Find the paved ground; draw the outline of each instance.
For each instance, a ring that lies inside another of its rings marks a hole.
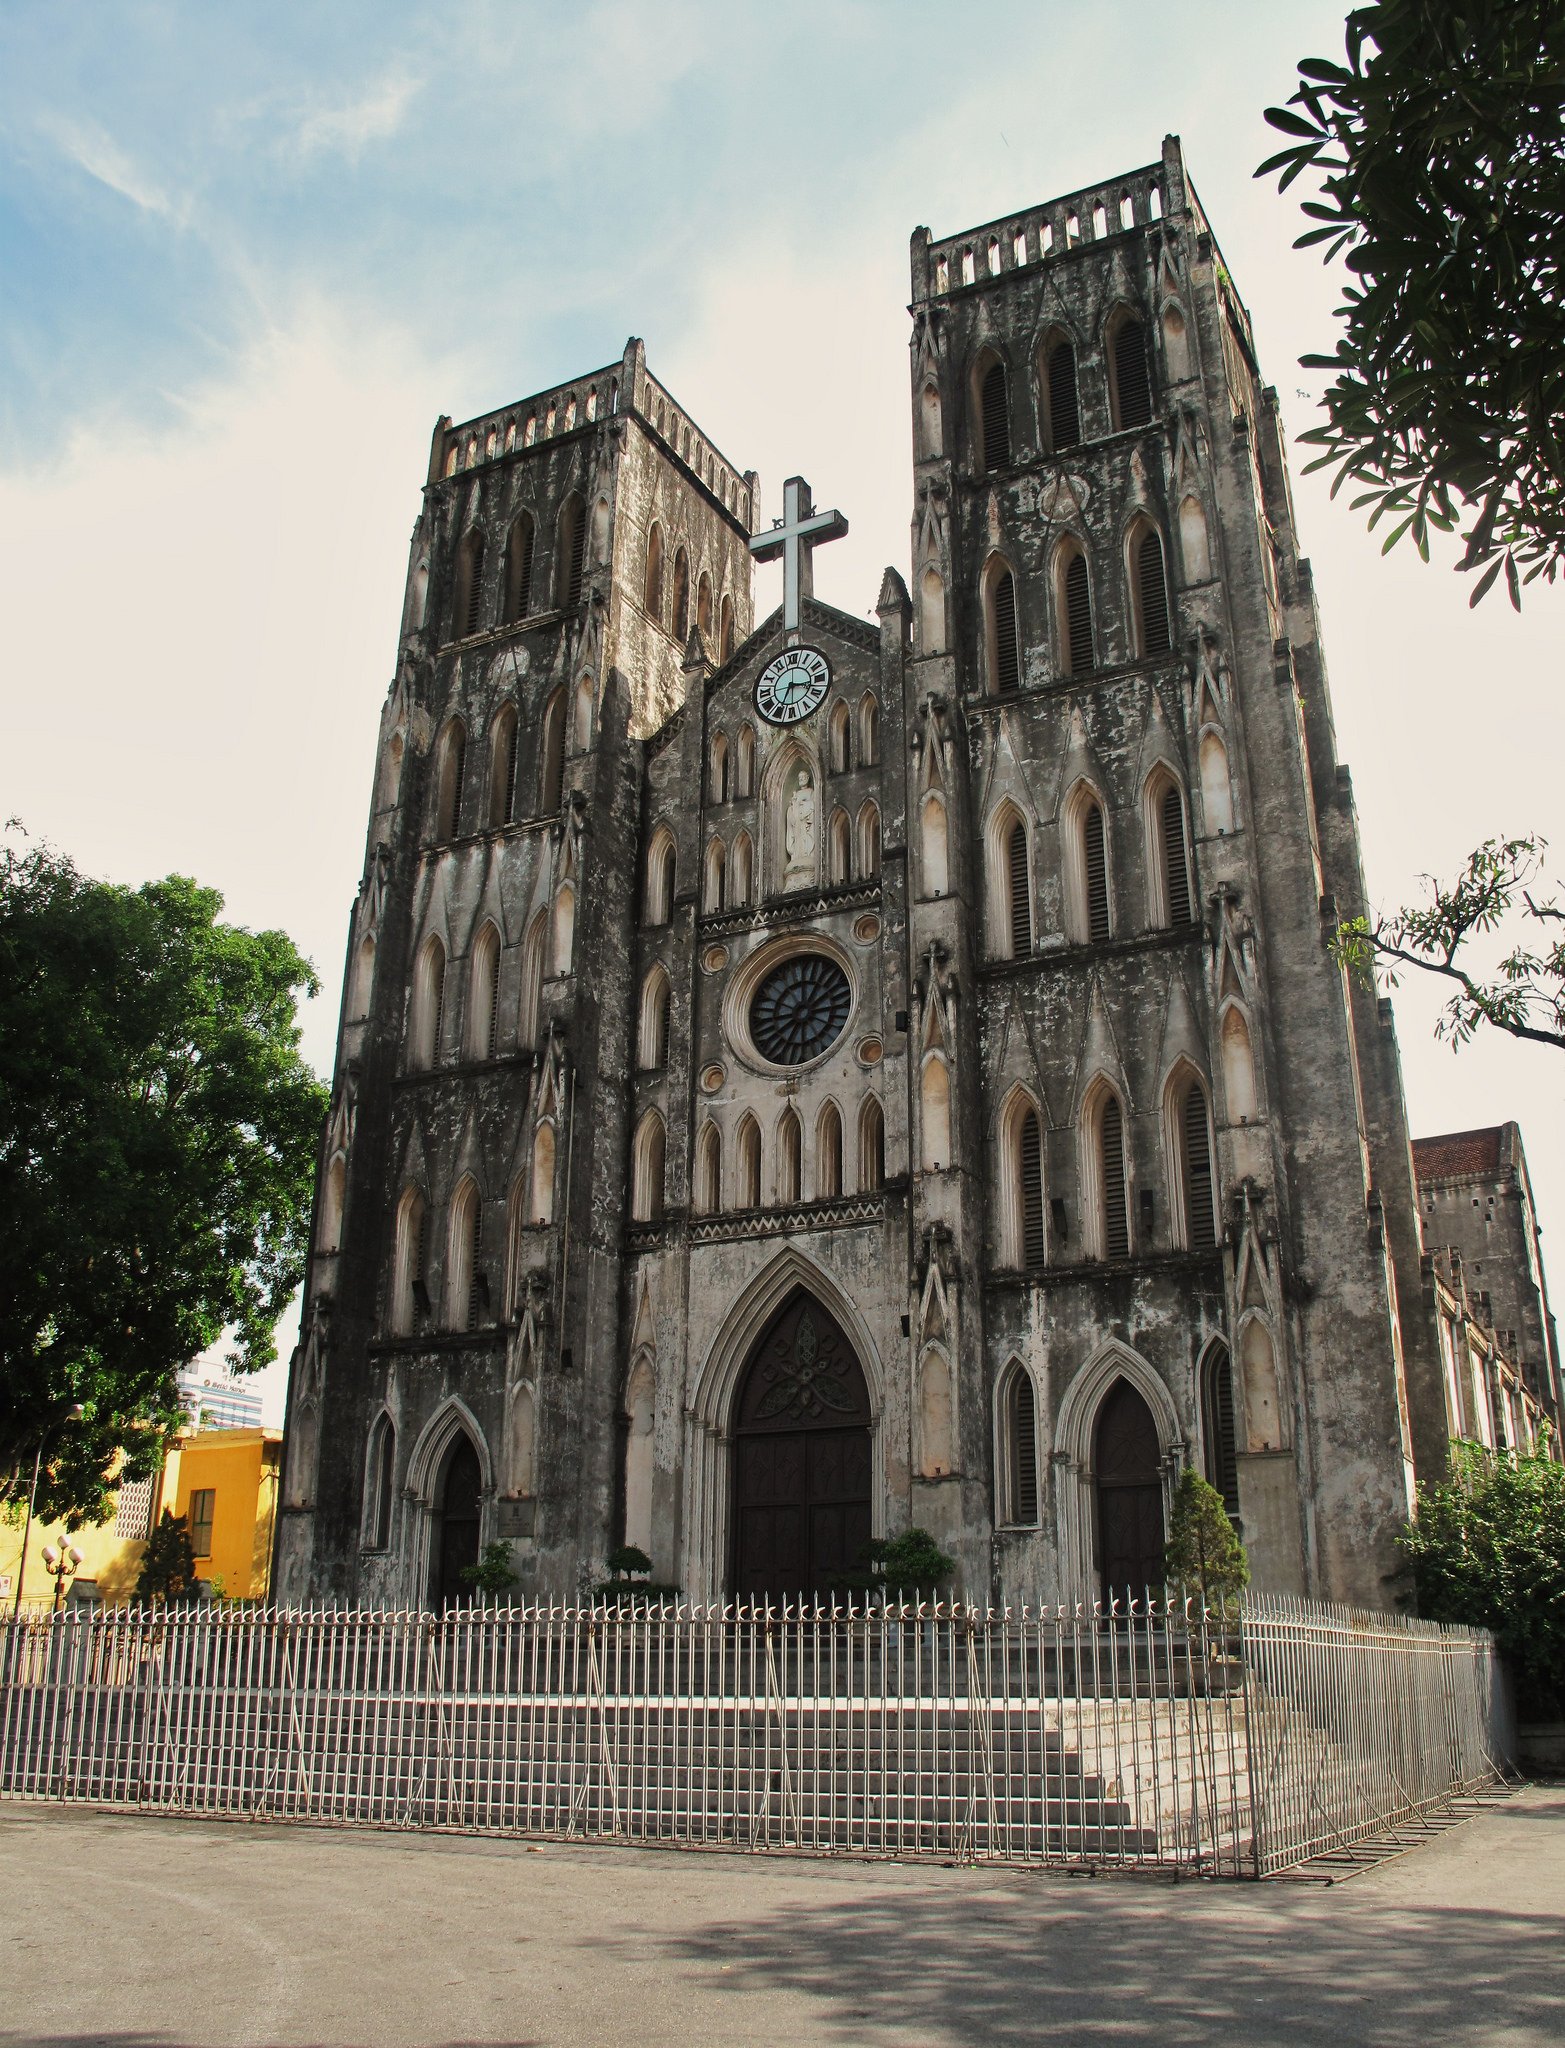
[[[0,2042],[80,2048],[459,2048],[459,2044],[615,2048],[619,2044],[798,2043],[910,2048],[996,2042],[1440,2044],[1565,2042],[1565,1790],[1534,1789],[1497,1804],[1417,1851],[1334,1887],[1222,1885],[595,1848],[202,1822],[13,1806],[0,1809]]]

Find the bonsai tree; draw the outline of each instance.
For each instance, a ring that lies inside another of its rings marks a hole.
[[[594,1600],[612,1602],[628,1598],[659,1599],[678,1596],[679,1589],[676,1585],[653,1582],[650,1577],[653,1567],[651,1558],[637,1546],[626,1544],[611,1550],[606,1560],[607,1577],[595,1583],[591,1589]]]
[[[462,1568],[460,1578],[480,1595],[495,1602],[508,1593],[518,1582],[512,1567],[510,1545],[497,1540],[486,1545],[476,1563]]]
[[[1198,1593],[1207,1609],[1226,1612],[1249,1582],[1250,1574],[1246,1552],[1219,1493],[1200,1475],[1187,1466],[1181,1476],[1175,1497],[1170,1533],[1165,1555],[1165,1579],[1191,1594]]]
[[[185,1516],[175,1517],[165,1508],[158,1525],[149,1538],[142,1561],[136,1587],[137,1596],[143,1600],[162,1601],[179,1600],[192,1592],[197,1582],[193,1550]]]
[[[942,1550],[928,1531],[913,1525],[890,1539],[872,1539],[866,1548],[864,1569],[840,1575],[839,1584],[846,1590],[864,1592],[894,1601],[935,1594],[948,1587],[957,1564],[954,1557]]]

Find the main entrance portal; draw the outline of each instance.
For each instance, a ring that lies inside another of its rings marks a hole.
[[[1163,1584],[1165,1539],[1159,1441],[1155,1421],[1145,1401],[1127,1380],[1119,1378],[1104,1399],[1095,1430],[1094,1467],[1096,1481],[1099,1559],[1103,1599],[1143,1598],[1149,1589],[1157,1591]]]
[[[739,1385],[734,1430],[734,1590],[740,1599],[830,1595],[840,1573],[863,1565],[871,1530],[871,1442],[869,1397],[863,1372],[848,1338],[819,1300],[797,1288],[774,1314],[756,1346]]]

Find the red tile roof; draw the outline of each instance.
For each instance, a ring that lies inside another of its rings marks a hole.
[[[1412,1149],[1416,1178],[1421,1181],[1478,1176],[1495,1177],[1501,1172],[1506,1125],[1413,1140]]]

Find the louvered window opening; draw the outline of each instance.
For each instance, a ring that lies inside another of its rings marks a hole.
[[[430,1044],[430,1064],[438,1063],[441,1049],[445,992],[445,966],[443,958],[434,970],[434,981],[432,993],[432,1028]],[[421,1263],[419,1269],[420,1275],[423,1269]]]
[[[443,836],[454,839],[461,834],[463,799],[465,776],[465,736],[459,732],[452,735],[448,760],[448,774],[446,815],[442,822]]]
[[[1142,538],[1137,551],[1137,569],[1143,656],[1150,657],[1168,652],[1171,645],[1169,613],[1163,550],[1160,536],[1149,532]]]
[[[572,609],[579,605],[582,593],[587,513],[585,503],[580,501],[572,508],[569,525],[564,602],[565,608]]]
[[[1036,1112],[1029,1111],[1022,1119],[1018,1137],[1020,1197],[1023,1261],[1027,1268],[1041,1267],[1046,1263],[1041,1127]]]
[[[1100,1123],[1101,1160],[1103,1189],[1104,1253],[1110,1260],[1129,1256],[1130,1244],[1126,1195],[1123,1115],[1117,1098],[1110,1096],[1103,1105]]]
[[[1011,460],[1006,375],[1004,366],[996,361],[985,372],[981,386],[981,420],[984,470],[991,473],[1008,468]]]
[[[654,1050],[655,1067],[659,1072],[667,1068],[669,1055],[671,1005],[670,991],[665,988],[656,997],[657,1009]]]
[[[1205,1459],[1208,1481],[1220,1495],[1229,1517],[1237,1520],[1239,1512],[1235,1415],[1231,1362],[1226,1349],[1218,1349],[1208,1359],[1205,1393]]]
[[[1204,1093],[1199,1086],[1191,1085],[1185,1096],[1183,1107],[1183,1138],[1185,1169],[1188,1241],[1191,1250],[1211,1250],[1216,1244],[1214,1191],[1207,1109]]]
[[[463,637],[471,636],[479,631],[482,593],[483,550],[481,545],[475,545],[469,550],[461,630]]]
[[[1094,651],[1090,582],[1085,556],[1078,552],[1072,555],[1065,572],[1065,599],[1068,661],[1071,674],[1087,673],[1094,666]]]
[[[1091,943],[1105,942],[1111,935],[1106,862],[1106,838],[1102,808],[1095,803],[1088,806],[1083,822],[1088,938]]]
[[[509,823],[514,820],[516,787],[519,752],[520,725],[518,719],[512,721],[507,738],[507,749],[502,807],[504,823]]]
[[[995,687],[998,694],[1013,694],[1020,689],[1019,638],[1015,580],[1010,571],[1006,569],[996,577],[993,587],[995,654]]]
[[[1074,349],[1069,342],[1061,342],[1050,353],[1047,366],[1047,384],[1052,448],[1057,453],[1074,447],[1081,441],[1080,415]]]
[[[410,1278],[412,1282],[417,1283],[424,1281],[426,1269],[428,1210],[421,1207],[414,1246],[412,1267]]]
[[[689,624],[689,578],[688,565],[685,557],[682,553],[676,557],[673,590],[673,604],[672,635],[683,647],[688,638]]]
[[[391,1534],[395,1456],[395,1435],[391,1425],[383,1423],[377,1441],[375,1513],[372,1540],[374,1547],[383,1549],[389,1546]]]
[[[559,810],[562,798],[564,743],[564,708],[562,699],[557,695],[546,710],[544,727],[540,809],[543,815],[551,815]]]
[[[1150,422],[1152,409],[1144,326],[1139,320],[1126,319],[1117,330],[1114,339],[1114,361],[1119,413],[1118,425],[1122,430],[1141,426]]]
[[[884,1122],[878,1103],[873,1103],[866,1113],[861,1129],[862,1138],[861,1182],[866,1191],[878,1190],[883,1184],[885,1175],[884,1134]]]
[[[739,1153],[739,1207],[749,1210],[760,1206],[760,1147],[758,1130],[753,1124],[745,1127],[740,1136]]]
[[[496,942],[490,952],[487,995],[488,1001],[487,1032],[485,1050],[491,1060],[496,1056],[498,1038],[500,972],[500,947]]]
[[[1174,927],[1187,927],[1195,922],[1184,829],[1183,806],[1179,790],[1171,784],[1166,788],[1161,801],[1161,831],[1169,920]]]
[[[465,1326],[469,1331],[478,1329],[480,1314],[480,1263],[482,1220],[481,1203],[474,1197],[470,1242],[470,1258]]]
[[[1009,894],[1009,933],[1012,957],[1020,959],[1028,956],[1032,949],[1032,931],[1028,841],[1025,826],[1018,820],[1010,832],[1007,849]]]
[[[1032,1525],[1038,1521],[1038,1495],[1036,1401],[1033,1383],[1027,1373],[1018,1370],[1013,1376],[1010,1401],[1011,1469],[1011,1519],[1015,1524]]]
[[[784,1119],[780,1135],[780,1162],[778,1199],[781,1204],[795,1204],[800,1200],[801,1186],[801,1131],[797,1119],[790,1114]]]
[[[522,619],[529,615],[535,544],[535,529],[529,517],[513,528],[511,539],[511,561],[509,566],[507,615],[510,622]]]
[[[833,1110],[823,1118],[820,1132],[819,1149],[820,1154],[817,1166],[817,1194],[822,1199],[832,1199],[840,1196],[842,1189],[842,1133],[840,1120]]]

